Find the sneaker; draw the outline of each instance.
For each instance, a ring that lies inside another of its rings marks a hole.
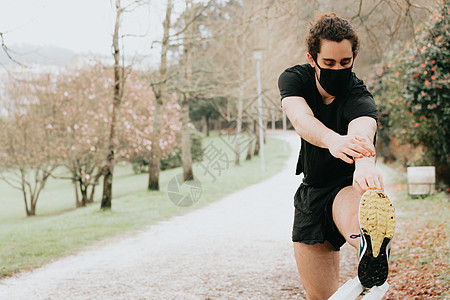
[[[386,281],[388,274],[388,262],[390,254],[391,244],[395,229],[395,215],[393,205],[383,191],[375,189],[369,189],[363,195],[361,200],[359,209],[360,231],[361,239],[359,253],[358,277],[362,285],[367,288],[371,288],[374,286],[380,286]]]

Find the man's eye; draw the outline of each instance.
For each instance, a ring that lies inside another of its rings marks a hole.
[[[340,63],[342,64],[340,65],[344,66],[350,64],[350,61],[345,61]]]

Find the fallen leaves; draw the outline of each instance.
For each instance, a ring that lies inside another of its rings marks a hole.
[[[397,223],[396,234],[393,240],[392,255],[390,266],[390,272],[388,281],[391,287],[386,295],[385,299],[447,299],[450,288],[448,269],[449,243],[447,238],[446,225],[448,218],[446,214],[442,212],[442,205],[448,205],[447,201],[438,201],[408,200],[406,201],[415,201],[413,205],[405,205],[401,207],[403,217],[398,219]]]

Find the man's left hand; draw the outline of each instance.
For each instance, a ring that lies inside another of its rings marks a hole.
[[[374,160],[370,158],[363,157],[355,160],[355,170],[353,180],[353,186],[362,194],[369,189],[377,189],[384,190],[383,179],[378,169],[376,168]]]

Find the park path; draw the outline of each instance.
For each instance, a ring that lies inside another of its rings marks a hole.
[[[97,243],[76,254],[67,256],[30,272],[23,272],[0,281],[0,299],[169,299],[303,299],[304,295],[296,268],[291,239],[291,230],[293,218],[293,196],[302,178],[294,175],[300,141],[295,132],[268,131],[268,136],[275,136],[288,142],[292,149],[283,171],[266,180],[229,195],[201,209],[147,227],[136,233],[126,234]],[[341,282],[355,276],[356,252],[346,244],[341,252]]]

